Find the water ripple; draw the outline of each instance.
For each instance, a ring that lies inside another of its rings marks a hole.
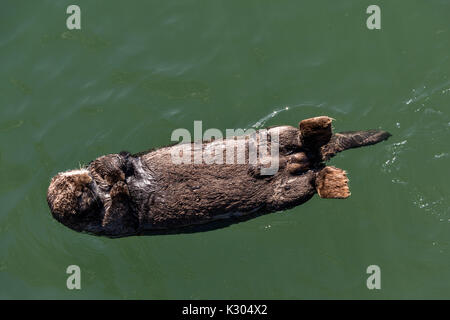
[[[323,103],[316,105],[317,104],[305,103],[301,103],[303,104],[299,104],[291,106],[278,107],[274,110],[254,123],[253,125],[247,126],[248,127],[258,129],[262,127],[266,124],[266,122],[274,118],[283,112],[286,112],[295,108],[308,107],[315,107],[319,108],[323,106]]]

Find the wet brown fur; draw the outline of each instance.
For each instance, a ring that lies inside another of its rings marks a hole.
[[[274,175],[266,176],[261,175],[262,164],[248,164],[248,148],[246,148],[246,162],[242,164],[174,164],[171,158],[171,152],[175,146],[170,146],[134,155],[125,152],[103,156],[91,162],[85,172],[71,175],[62,173],[55,176],[50,183],[47,198],[52,214],[58,221],[75,230],[114,237],[143,234],[154,234],[201,230],[206,226],[219,227],[267,213],[291,208],[307,201],[317,192],[323,198],[347,198],[350,194],[345,171],[332,167],[327,167],[322,163],[337,153],[346,149],[376,143],[385,139],[390,135],[382,131],[366,131],[331,134],[331,118],[323,116],[304,120],[299,125],[299,129],[291,126],[275,127],[269,130],[279,130],[279,169]],[[215,142],[204,142],[203,147],[210,146]]]

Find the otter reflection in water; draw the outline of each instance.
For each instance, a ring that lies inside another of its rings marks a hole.
[[[59,173],[51,181],[47,195],[47,200],[54,218],[69,228],[94,234],[115,237],[135,235],[193,232],[215,229],[264,214],[287,209],[304,203],[316,193],[322,198],[347,198],[350,194],[345,170],[323,164],[342,150],[374,144],[387,139],[391,135],[386,131],[373,130],[333,133],[331,125],[332,119],[325,116],[302,120],[297,128],[290,126],[281,126],[268,129],[269,133],[276,132],[279,151],[278,171],[271,175],[262,175],[261,170],[265,165],[248,161],[248,143],[245,150],[246,160],[242,163],[207,164],[203,162],[174,163],[172,157],[175,145],[133,155],[127,152],[102,156],[91,162],[87,168]],[[202,142],[203,149],[215,142]]]

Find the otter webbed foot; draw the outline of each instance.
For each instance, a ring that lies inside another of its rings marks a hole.
[[[330,166],[326,166],[317,174],[316,181],[316,188],[317,192],[321,198],[332,199],[344,199],[349,197],[351,193],[350,194],[348,183],[349,179],[348,179],[344,170],[334,167]]]
[[[315,150],[325,144],[328,143],[331,138],[332,134],[332,124],[333,119],[327,116],[319,116],[317,117],[311,118],[303,120],[299,123],[300,133],[301,134],[300,138],[303,146],[309,149]]]

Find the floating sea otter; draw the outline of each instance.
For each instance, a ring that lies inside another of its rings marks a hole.
[[[59,173],[52,179],[48,191],[47,200],[54,219],[75,230],[112,237],[149,234],[160,234],[203,231],[222,227],[267,213],[288,209],[306,202],[317,192],[321,198],[347,198],[350,194],[345,170],[323,164],[338,152],[348,149],[374,144],[386,139],[391,135],[387,132],[376,130],[332,133],[331,118],[322,116],[301,121],[298,129],[291,126],[271,127],[268,132],[277,134],[279,151],[278,171],[272,175],[261,175],[262,162],[252,163],[248,162],[249,146],[245,147],[246,160],[240,164],[174,163],[172,157],[177,146],[170,146],[133,155],[125,152],[103,156],[91,162],[87,168]],[[203,150],[218,142],[210,141],[201,144]],[[253,137],[244,136],[239,139],[249,140]]]

